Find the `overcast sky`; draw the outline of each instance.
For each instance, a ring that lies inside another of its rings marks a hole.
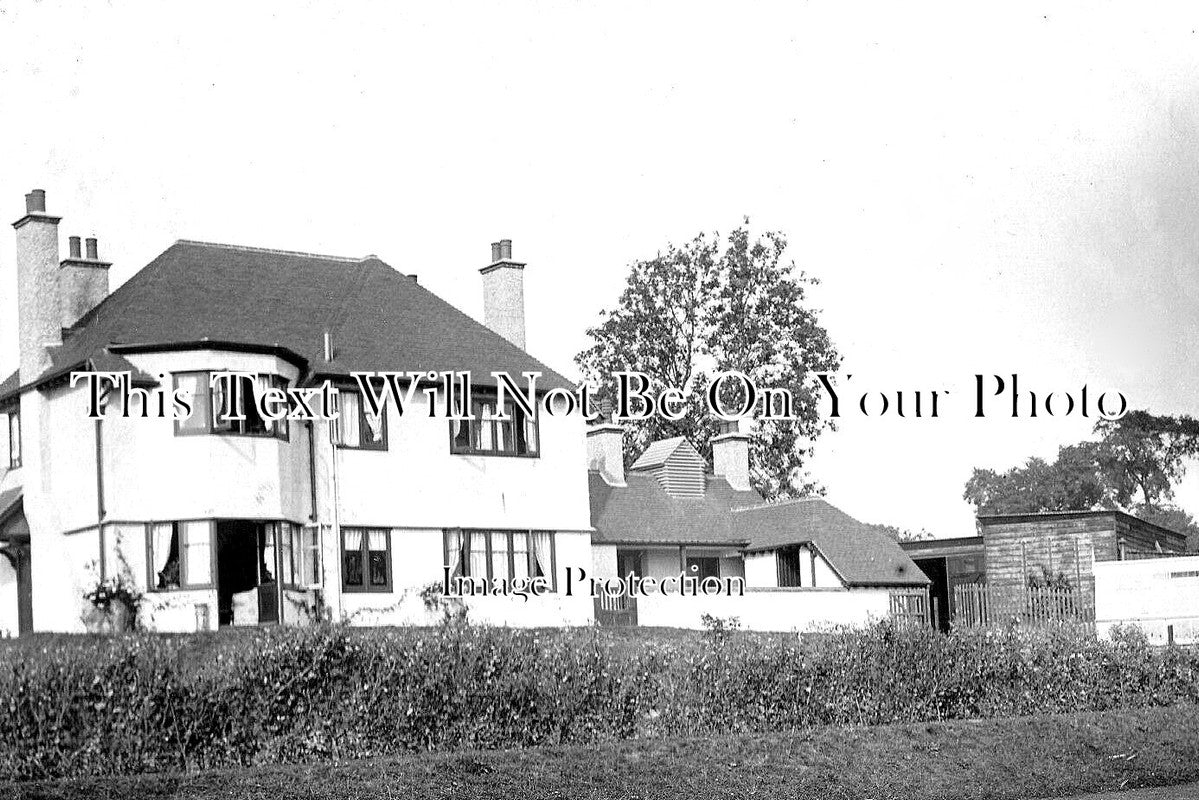
[[[354,256],[374,253],[472,315],[482,313],[478,268],[489,260],[489,242],[508,236],[526,270],[529,350],[567,374],[600,309],[615,304],[629,263],[703,231],[727,231],[748,214],[757,228],[784,231],[796,263],[823,282],[811,296],[858,390],[950,389],[941,420],[848,419],[820,440],[812,470],[834,502],[858,518],[954,536],[973,532],[972,513],[960,494],[973,466],[1003,469],[1088,435],[1092,419],[972,419],[971,376],[1018,373],[1029,391],[1123,390],[1133,405],[1161,413],[1199,414],[1199,13],[1186,8],[992,4],[985,16],[961,6],[902,4],[494,3],[355,3],[258,4],[16,3],[0,1],[0,209],[16,220],[28,189],[44,188],[64,236],[96,234],[118,285],[179,237]],[[0,247],[4,367],[15,365],[13,246]],[[1178,500],[1199,514],[1199,476],[1191,474]]]

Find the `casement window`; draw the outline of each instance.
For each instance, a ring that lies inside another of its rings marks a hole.
[[[802,587],[802,556],[803,552],[799,546],[790,546],[779,549],[776,553],[778,574],[778,586],[785,588],[797,588]]]
[[[391,533],[389,529],[342,528],[343,589],[347,592],[392,592],[391,557]]]
[[[451,577],[468,577],[492,580],[499,578],[508,580],[543,577],[549,579],[552,588],[556,590],[556,554],[554,533],[549,531],[499,530],[494,531],[449,529],[444,532],[446,565],[450,568]]]
[[[300,588],[313,588],[320,585],[319,546],[318,528],[311,526],[302,526],[291,523],[278,523],[278,534],[281,550],[282,580],[285,586]]]
[[[14,470],[22,465],[22,447],[20,417],[20,411],[14,407],[6,413],[4,434],[6,441],[6,446],[0,458],[6,458],[7,467]]]
[[[496,455],[536,457],[539,451],[539,434],[536,416],[528,417],[513,403],[507,401],[504,405],[508,420],[489,419],[496,411],[497,405],[495,396],[473,396],[471,406],[472,420],[450,420],[451,452],[455,454],[480,455]]]
[[[147,528],[147,550],[149,570],[148,585],[153,590],[211,588],[215,585],[213,571],[213,552],[214,546],[213,523],[207,520],[153,523]]]
[[[333,426],[333,437],[335,445],[342,448],[373,450],[387,450],[387,429],[385,407],[378,416],[370,414],[360,393],[342,389],[336,396],[337,419]]]
[[[260,374],[252,378],[236,377],[231,380],[237,381],[237,413],[242,419],[233,419],[232,397],[226,397],[225,381],[211,387],[210,372],[176,372],[173,377],[175,389],[187,397],[192,407],[192,413],[187,419],[175,421],[176,435],[218,434],[277,438],[287,440],[289,435],[289,425],[286,417],[279,420],[269,420],[259,415],[257,400],[269,388],[285,390],[288,382],[280,376]]]

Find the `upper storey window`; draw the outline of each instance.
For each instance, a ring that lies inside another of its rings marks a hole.
[[[375,450],[387,450],[387,430],[385,409],[378,415],[370,415],[360,393],[343,389],[337,394],[337,407],[338,417],[333,426],[334,445],[342,448]]]
[[[286,389],[287,381],[278,375],[258,375],[254,377],[235,376],[228,382],[220,382],[215,386],[211,386],[210,371],[174,373],[174,387],[190,400],[192,414],[187,419],[175,421],[176,435],[220,434],[288,439],[289,428],[287,419],[269,420],[259,412],[259,399],[267,389]]]
[[[490,419],[496,413],[497,403],[495,396],[474,396],[472,400],[472,420],[450,420],[451,452],[457,454],[536,457],[539,452],[539,435],[537,419],[526,415],[512,402],[503,404],[508,420]]]

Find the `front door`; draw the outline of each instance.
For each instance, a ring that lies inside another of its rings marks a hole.
[[[276,542],[277,526],[263,524],[258,526],[257,536],[258,540],[258,602],[260,623],[279,623],[279,594],[277,552]]]

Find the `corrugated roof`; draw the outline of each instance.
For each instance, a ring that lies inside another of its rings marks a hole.
[[[811,541],[846,581],[853,585],[926,585],[928,579],[896,542],[885,534],[860,522],[821,498],[803,498],[797,500],[738,509],[729,513],[735,519],[731,530],[747,540],[747,551],[771,550],[782,546]]]
[[[573,387],[572,383],[514,345],[377,258],[352,259],[179,240],[72,326],[45,376],[96,357],[110,345],[186,344],[206,340],[283,348],[306,360],[315,375],[346,376],[355,371],[386,370],[471,371],[474,384],[491,384],[491,371],[541,371],[540,387]],[[331,330],[334,359],[324,362],[324,331]]]

